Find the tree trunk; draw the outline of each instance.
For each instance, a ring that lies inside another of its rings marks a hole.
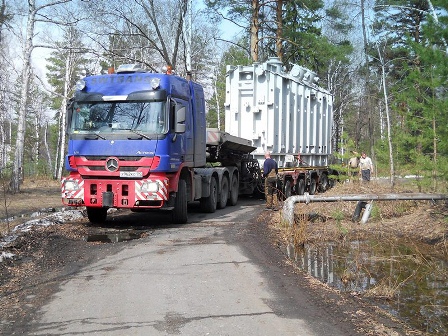
[[[258,46],[259,38],[258,40],[259,26],[259,8],[260,10],[259,0],[252,0],[252,17],[250,29],[250,33],[251,57],[253,62],[258,62],[258,57],[259,53]]]
[[[283,61],[283,43],[282,45],[283,37],[283,22],[282,18],[283,18],[282,14],[283,0],[277,0],[276,15],[277,26],[276,33],[276,51],[277,57],[281,60],[279,61]]]
[[[62,176],[62,171],[64,163],[65,146],[66,132],[66,117],[67,99],[69,92],[69,88],[68,86],[70,82],[70,72],[72,60],[73,55],[71,49],[67,53],[65,68],[65,74],[64,87],[63,98],[61,103],[60,116],[60,141],[58,141],[59,145],[59,161],[57,173],[56,178],[61,180]]]
[[[20,99],[18,113],[18,120],[17,135],[15,145],[15,152],[12,175],[10,185],[10,191],[16,193],[20,191],[20,184],[23,173],[24,139],[25,141],[26,123],[26,110],[28,99],[29,78],[31,62],[31,55],[33,48],[33,42],[32,40],[34,35],[35,17],[36,13],[34,0],[28,0],[29,5],[25,44],[23,52],[23,65],[21,77],[21,82]]]
[[[58,133],[56,150],[55,157],[55,163],[53,169],[53,177],[58,180],[59,168],[59,167],[63,165],[63,158],[61,158],[60,149],[62,146],[62,121],[62,117],[60,114],[58,121]],[[61,110],[62,112],[62,108],[61,106]]]
[[[436,119],[434,114],[432,122],[433,132],[433,168],[433,190],[437,192],[438,187],[437,178],[437,159],[438,161],[437,154],[437,138]]]
[[[430,11],[433,18],[437,25],[439,22],[437,14],[431,1],[430,0],[426,0],[428,1],[429,11]],[[446,40],[442,34],[441,36],[442,42],[445,48],[445,52],[448,56],[448,45]]]
[[[47,158],[48,164],[48,168],[50,172],[53,170],[52,166],[53,168],[52,160],[48,144],[48,122],[46,122],[45,125],[43,135],[44,146],[45,150],[45,154]]]
[[[386,77],[384,60],[381,54],[380,50],[378,45],[378,54],[380,59],[382,74],[382,80],[384,99],[386,116],[387,124],[387,136],[389,149],[390,169],[390,178],[391,186],[394,187],[395,185],[395,174],[394,165],[393,152],[393,148],[390,124],[390,117],[388,105],[388,97],[386,83]]]
[[[34,141],[33,152],[35,167],[39,167],[40,148],[39,144],[40,142],[40,132],[39,132],[41,127],[40,123],[40,119],[36,111],[34,128]]]

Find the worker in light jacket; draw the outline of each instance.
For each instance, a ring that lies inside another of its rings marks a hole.
[[[351,176],[354,180],[358,175],[359,171],[359,162],[360,158],[358,153],[355,151],[350,152],[352,153],[353,157],[351,157],[348,163],[350,178]]]
[[[371,158],[367,156],[365,152],[363,152],[359,161],[359,167],[362,180],[367,182],[370,181],[371,174],[373,171],[373,164]]]
[[[266,209],[275,209],[274,204],[274,194],[276,194],[276,186],[278,170],[278,166],[276,161],[270,157],[270,152],[265,152],[265,159],[263,167],[263,176],[265,179],[265,191],[266,205]]]

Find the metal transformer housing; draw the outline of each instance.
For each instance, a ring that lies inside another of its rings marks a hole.
[[[225,131],[232,135],[252,140],[255,150],[252,154],[260,161],[264,161],[264,153],[269,150],[273,158],[277,160],[280,167],[292,166],[298,154],[305,164],[309,166],[327,166],[332,152],[331,145],[331,132],[333,121],[333,96],[326,90],[316,84],[317,78],[315,73],[298,65],[293,65],[290,71],[286,72],[278,58],[270,58],[266,63],[256,63],[250,66],[227,66],[226,83],[225,118]]]

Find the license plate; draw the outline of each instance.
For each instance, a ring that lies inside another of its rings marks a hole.
[[[131,172],[121,171],[120,173],[120,177],[127,178],[136,178],[141,177],[143,176],[142,172]]]

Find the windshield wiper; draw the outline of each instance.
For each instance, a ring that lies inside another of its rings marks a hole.
[[[89,134],[85,136],[85,139],[88,140],[98,140],[96,139],[100,138],[104,140],[105,140],[107,139],[98,133],[92,133],[94,134]]]
[[[133,129],[127,129],[130,131],[146,139],[150,140],[151,138],[144,134],[140,132]]]

